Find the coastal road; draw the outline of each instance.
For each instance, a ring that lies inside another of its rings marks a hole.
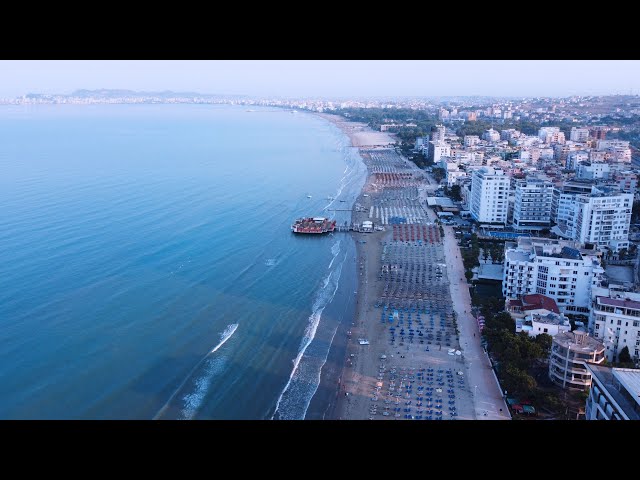
[[[476,418],[480,420],[509,420],[510,416],[501,391],[487,355],[481,346],[480,335],[476,320],[471,314],[471,300],[467,282],[464,275],[464,269],[459,249],[453,231],[453,227],[445,226],[444,247],[450,285],[451,296],[458,321],[458,327],[460,331],[460,345],[467,367],[467,378],[469,386],[473,395]]]

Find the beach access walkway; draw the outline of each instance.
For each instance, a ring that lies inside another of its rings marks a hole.
[[[453,227],[445,226],[444,246],[451,294],[453,304],[458,320],[458,327],[460,331],[460,344],[467,366],[467,378],[473,395],[476,418],[480,420],[507,420],[511,418],[502,393],[488,357],[481,345],[481,336],[475,319],[471,313],[471,300],[468,285],[464,275],[464,267],[458,246],[454,234]]]

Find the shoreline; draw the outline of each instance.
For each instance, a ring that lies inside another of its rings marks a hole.
[[[436,187],[423,171],[389,147],[396,142],[387,134],[373,131],[365,124],[350,121],[336,115],[317,114],[338,127],[350,140],[367,168],[366,181],[352,208],[352,223],[371,220],[384,226],[384,230],[367,233],[350,232],[356,247],[356,302],[354,316],[349,319],[343,318],[338,329],[331,350],[335,359],[343,351],[341,368],[333,368],[333,374],[322,375],[321,384],[335,391],[335,400],[327,407],[325,419],[439,419],[445,412],[431,410],[431,393],[423,406],[421,394],[411,392],[408,382],[419,372],[447,372],[449,385],[446,394],[439,388],[433,393],[437,402],[444,400],[447,406],[446,419],[511,419],[485,354],[482,349],[476,323],[470,314],[471,306],[467,283],[461,271],[462,263],[452,229],[445,226],[443,238],[434,233],[435,213],[424,204],[426,194]],[[414,283],[422,294],[404,296],[402,284],[392,283],[393,295],[386,296],[390,278],[381,274],[383,248],[406,249],[410,259],[402,265],[401,257],[390,257],[395,278],[402,271],[404,276],[420,265],[445,266],[440,278],[428,275],[428,283]],[[403,216],[407,225],[424,225],[437,239],[424,244],[427,249],[408,239],[395,242],[391,216]],[[403,323],[402,316],[409,312],[407,305],[418,300],[430,303],[422,319],[414,317],[414,324],[420,337],[401,338],[395,343],[387,327],[399,326],[401,335],[405,335],[403,328],[411,328],[411,312]],[[394,313],[394,320],[387,321],[382,309],[374,307],[374,300],[382,293],[388,301],[403,304],[405,309],[399,308],[400,318],[392,305],[386,314]],[[385,178],[375,174],[380,165],[383,172],[394,171],[409,177]],[[443,383],[442,377],[436,378],[426,378],[425,388],[433,390],[433,379]],[[417,385],[423,385],[423,376],[417,376]],[[360,338],[369,340],[367,345],[359,345]],[[406,402],[399,402],[400,390]]]
[[[355,245],[354,269],[356,278],[355,308],[345,307],[345,315],[338,325],[325,367],[322,372],[319,389],[332,390],[334,392],[322,418],[336,420],[345,418],[345,386],[347,381],[348,368],[352,368],[354,364],[350,356],[353,351],[351,343],[356,331],[364,328],[364,322],[360,320],[364,312],[367,284],[363,279],[364,275],[360,276],[358,267],[366,257],[373,258],[372,248],[365,248],[374,242],[363,244],[358,241],[363,234],[353,232],[348,232]],[[355,211],[355,203],[362,203],[364,194],[371,180],[371,173],[362,156],[361,148],[388,146],[397,142],[387,133],[373,131],[364,123],[350,121],[338,115],[319,113],[315,114],[330,122],[349,138],[351,147],[358,149],[358,154],[367,169],[365,182],[352,207],[352,222]],[[364,235],[370,236],[385,233],[378,232]]]

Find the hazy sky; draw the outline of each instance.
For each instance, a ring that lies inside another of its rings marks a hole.
[[[247,61],[79,61],[0,61],[0,97],[13,97],[29,93],[70,93],[76,89],[114,88],[156,91],[162,90],[193,91],[204,93],[293,96],[443,96],[452,95],[525,96],[557,96],[628,93],[640,94],[640,61],[507,61],[480,60],[466,61],[405,61],[306,61]]]

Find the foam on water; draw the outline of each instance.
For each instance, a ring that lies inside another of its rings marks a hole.
[[[192,411],[195,413],[200,406],[208,389],[208,385],[211,379],[216,372],[213,368],[213,364],[208,364],[208,368],[204,375],[196,381],[196,391],[192,394],[184,396],[185,408],[183,411],[183,415]],[[228,341],[238,328],[239,324],[231,324],[220,334],[220,341],[211,351],[207,353],[202,360],[195,365],[181,384],[174,392],[169,399],[156,415],[154,419],[160,418],[176,396],[182,389],[198,368],[208,359],[210,355],[214,353]],[[183,418],[192,418],[192,416],[186,416]]]
[[[319,290],[312,307],[312,312],[308,319],[308,323],[304,333],[299,351],[293,362],[293,368],[286,385],[276,403],[275,411],[270,419],[274,419],[277,414],[280,419],[304,419],[306,412],[319,384],[320,372],[328,354],[328,348],[320,368],[315,368],[313,360],[306,361],[305,353],[314,340],[324,310],[334,297],[338,288],[342,269],[346,254],[336,268],[327,275],[323,281],[323,287]],[[340,240],[331,247],[335,258],[340,252]],[[310,382],[312,376],[315,380]]]

